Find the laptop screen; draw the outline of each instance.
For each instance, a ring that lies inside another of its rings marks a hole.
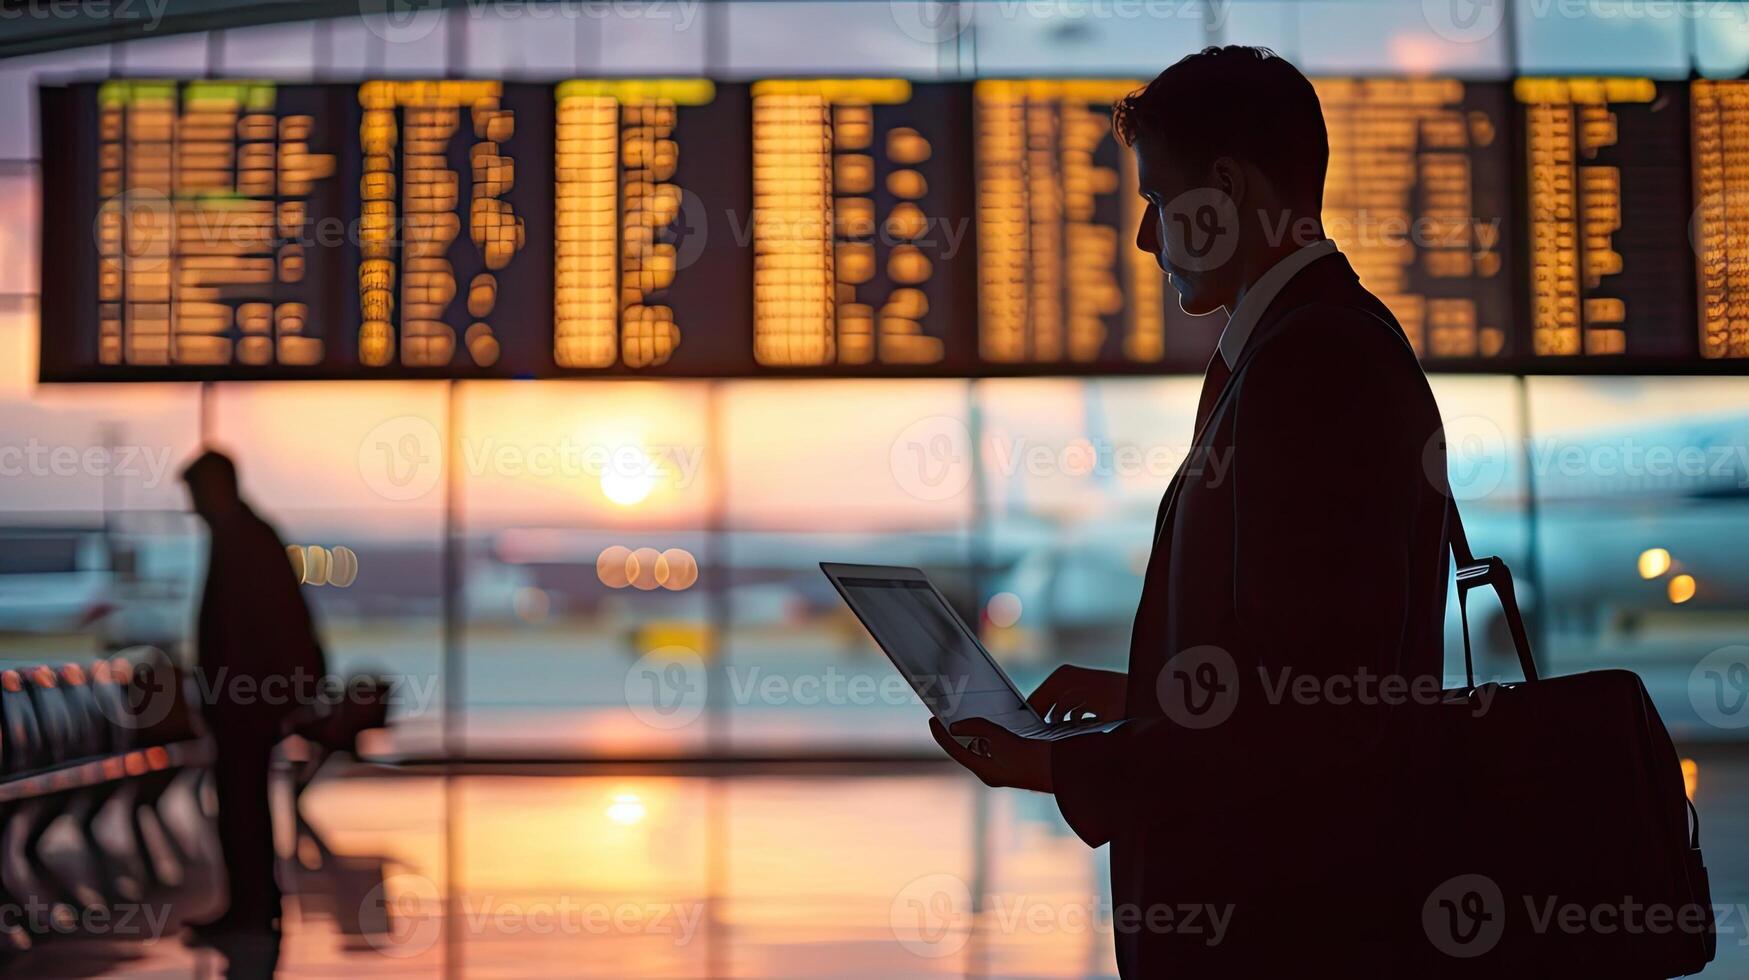
[[[845,577],[837,581],[869,631],[933,713],[945,723],[973,717],[997,719],[1019,712],[1032,716],[1029,709],[954,613],[927,582]]]

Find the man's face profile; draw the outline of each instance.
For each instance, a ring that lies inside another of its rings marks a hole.
[[[1136,246],[1152,254],[1178,293],[1183,311],[1196,316],[1211,313],[1227,304],[1225,284],[1230,277],[1229,261],[1232,257],[1237,229],[1236,214],[1232,198],[1213,186],[1213,171],[1192,175],[1174,160],[1157,138],[1144,135],[1133,144],[1138,170],[1138,190],[1148,204],[1137,234]]]

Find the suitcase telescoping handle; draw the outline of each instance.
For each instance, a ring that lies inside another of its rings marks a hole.
[[[1523,620],[1517,603],[1510,570],[1500,558],[1492,556],[1478,559],[1471,552],[1454,497],[1448,491],[1447,533],[1455,564],[1455,575],[1463,638],[1467,686],[1476,687],[1469,627],[1467,617],[1467,596],[1470,590],[1483,585],[1490,585],[1494,588],[1506,618],[1525,680],[1532,683],[1539,679]]]

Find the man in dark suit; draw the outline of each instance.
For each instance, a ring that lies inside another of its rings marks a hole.
[[[285,547],[276,532],[241,499],[234,463],[222,454],[208,450],[188,466],[183,474],[194,509],[210,529],[210,555],[197,623],[197,663],[204,716],[215,737],[214,775],[219,807],[218,827],[229,897],[227,912],[214,921],[191,925],[194,940],[213,941],[225,935],[272,933],[280,912],[280,893],[274,877],[275,856],[268,778],[271,751],[282,738],[285,717],[311,700],[325,671],[323,652]]]
[[[1393,838],[1416,814],[1387,775],[1404,762],[1384,707],[1438,692],[1447,576],[1445,456],[1438,409],[1399,324],[1366,289],[1319,221],[1329,145],[1317,95],[1295,67],[1265,50],[1231,45],[1188,56],[1115,108],[1117,134],[1135,152],[1146,213],[1136,244],[1156,256],[1190,314],[1230,313],[1202,387],[1193,450],[1162,500],[1125,674],[1062,666],[1029,699],[1051,721],[1093,716],[1128,719],[1111,732],[1052,740],[1024,739],[981,720],[956,724],[953,734],[974,739],[967,749],[932,722],[943,748],[989,784],[1054,792],[1068,825],[1092,847],[1111,842],[1114,935],[1124,976],[1401,975],[1419,933],[1420,902],[1390,873],[1403,854]]]

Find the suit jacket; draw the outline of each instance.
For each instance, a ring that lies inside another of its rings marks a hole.
[[[277,735],[283,716],[303,706],[296,697],[316,694],[315,682],[325,671],[324,655],[298,582],[277,532],[244,504],[215,519],[210,528],[210,555],[198,618],[197,658],[204,709],[223,734]]]
[[[1131,642],[1125,723],[1114,731],[1055,742],[1052,763],[1056,798],[1069,825],[1091,846],[1111,843],[1114,936],[1124,976],[1297,975],[1339,968],[1349,975],[1393,975],[1402,941],[1420,938],[1420,906],[1389,874],[1401,831],[1415,815],[1386,775],[1405,762],[1387,707],[1440,684],[1447,572],[1445,455],[1439,413],[1422,372],[1389,310],[1361,286],[1345,257],[1337,252],[1313,261],[1282,289],[1258,322],[1190,455],[1164,496]]]

